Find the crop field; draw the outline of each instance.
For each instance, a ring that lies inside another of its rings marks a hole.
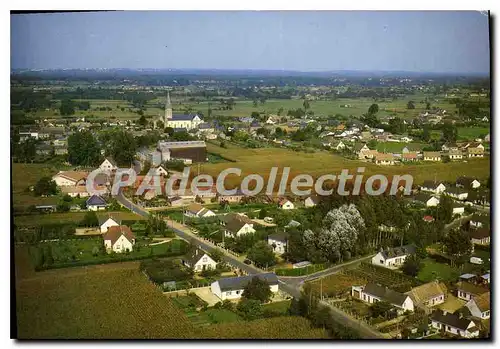
[[[477,138],[483,138],[488,134],[490,133],[490,128],[488,127],[460,127],[457,129],[458,133],[458,138],[460,139],[469,140],[473,140]]]
[[[244,327],[237,323],[212,325],[198,328],[170,298],[165,296],[139,272],[139,262],[129,262],[76,268],[52,270],[34,273],[29,261],[29,255],[24,247],[16,247],[15,253],[16,279],[16,322],[18,339],[52,339],[75,338],[85,339],[176,338],[327,338],[326,332],[319,329],[312,329],[307,319],[294,317],[281,317],[247,322]]]
[[[377,142],[376,150],[380,152],[391,153],[401,153],[404,147],[409,147],[410,151],[411,150],[413,146],[416,150],[418,148],[422,149],[423,148],[427,145],[423,143],[413,142],[408,143],[402,142],[379,142],[378,144]]]
[[[86,212],[66,212],[64,213],[51,213],[32,215],[25,215],[15,216],[14,219],[16,226],[31,226],[44,224],[57,223],[79,223],[84,217]],[[97,214],[98,216],[103,215],[111,215],[123,221],[132,220],[145,220],[145,218],[136,214],[131,212],[121,211],[111,211],[109,212],[101,212]]]
[[[330,297],[338,297],[351,291],[351,286],[362,285],[366,283],[366,279],[362,277],[341,272],[322,278],[322,280],[317,280],[310,282],[313,291],[317,294],[323,293],[323,296]]]
[[[235,162],[230,163],[202,164],[199,171],[216,177],[225,169],[233,167],[240,168],[242,172],[241,176],[231,175],[227,176],[225,184],[229,187],[238,185],[244,176],[255,173],[260,175],[267,181],[270,170],[274,166],[278,167],[278,172],[275,189],[277,187],[284,167],[290,167],[289,183],[294,176],[300,174],[308,174],[316,178],[324,174],[340,174],[342,169],[349,169],[351,174],[355,174],[358,167],[365,167],[365,177],[374,174],[384,174],[389,176],[409,174],[413,176],[415,183],[421,183],[427,179],[436,177],[444,181],[455,181],[458,176],[465,175],[486,179],[490,172],[489,158],[473,159],[464,162],[440,163],[420,163],[408,165],[384,166],[378,166],[374,164],[350,159],[324,151],[318,151],[314,153],[300,153],[284,148],[264,148],[252,149],[242,148],[226,142],[227,149],[212,143],[207,143],[208,152],[216,153]]]
[[[56,204],[58,199],[57,197],[35,197],[32,192],[27,191],[28,187],[35,185],[39,179],[45,176],[49,176],[50,177],[59,171],[53,166],[42,164],[30,164],[12,163],[12,184],[13,202],[14,206],[44,205],[47,204]]]

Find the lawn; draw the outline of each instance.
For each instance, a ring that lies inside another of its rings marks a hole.
[[[488,127],[460,127],[457,129],[458,133],[458,137],[459,139],[468,140],[473,140],[477,138],[483,138],[488,134],[490,133],[490,128]]]
[[[67,212],[65,213],[51,213],[31,215],[24,215],[14,216],[14,223],[18,226],[36,226],[44,224],[59,223],[73,223],[77,224],[82,220],[86,213],[87,212]],[[131,212],[121,211],[112,211],[108,212],[101,212],[97,214],[98,216],[111,215],[123,221],[141,220],[145,220],[145,218],[136,214]]]
[[[380,152],[389,153],[402,153],[403,148],[408,146],[411,150],[412,145],[414,147],[420,147],[420,149],[424,148],[427,144],[414,142],[409,143],[401,142],[379,142],[378,144],[377,142],[376,150]]]
[[[459,270],[448,265],[447,264],[439,263],[430,258],[426,258],[423,262],[423,266],[416,277],[423,282],[429,282],[439,278],[439,280],[452,282],[457,280],[457,279],[460,274]]]
[[[290,306],[291,302],[290,300],[283,300],[285,301],[274,302],[263,305],[261,309],[271,311],[284,315],[286,315]]]
[[[328,266],[324,264],[313,264],[307,266],[303,268],[290,268],[276,269],[275,272],[277,275],[284,276],[299,276],[311,274],[325,269]]]
[[[280,317],[246,322],[243,327],[240,323],[221,324],[199,327],[194,325],[182,310],[174,304],[172,299],[163,295],[161,291],[147,280],[145,276],[139,272],[139,263],[131,262],[75,268],[51,270],[33,274],[29,267],[29,260],[25,247],[16,247],[15,253],[16,279],[15,289],[16,293],[17,337],[23,339],[129,339],[236,338],[328,338],[324,330],[312,329],[308,319],[297,317]]]
[[[35,185],[43,176],[51,177],[58,172],[58,169],[51,165],[41,164],[30,164],[12,163],[12,182],[13,204],[16,207],[26,207],[32,205],[41,205],[56,204],[59,198],[57,196],[51,197],[37,197],[33,195],[33,193],[28,191],[28,188]]]

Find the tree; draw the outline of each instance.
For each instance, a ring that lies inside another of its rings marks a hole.
[[[430,110],[431,106],[430,102],[426,102],[426,109],[429,110]]]
[[[267,210],[264,208],[260,210],[259,215],[259,219],[264,219],[267,215]]]
[[[462,257],[467,256],[471,253],[472,247],[470,238],[467,233],[463,231],[458,229],[453,229],[447,234],[443,240],[443,242],[446,252],[452,259],[452,264],[454,264],[458,261],[460,261]]]
[[[75,105],[73,101],[71,100],[66,99],[61,101],[60,112],[61,115],[64,116],[73,115],[75,112]]]
[[[379,108],[378,104],[373,104],[369,107],[368,112],[369,115],[374,115],[378,113],[379,109]]]
[[[448,143],[452,143],[456,142],[458,135],[457,127],[454,125],[450,123],[445,123],[443,126],[442,130],[443,136],[444,141]]]
[[[304,110],[306,110],[306,111],[310,108],[310,104],[308,100],[306,98],[303,103]]]
[[[255,300],[260,303],[264,303],[270,300],[272,296],[272,291],[271,291],[268,283],[264,279],[254,276],[251,281],[247,283],[242,294],[242,297],[247,300]]]
[[[266,241],[258,241],[248,252],[247,257],[254,262],[256,266],[261,267],[268,267],[276,264],[276,259],[272,247],[268,245]]]
[[[437,219],[444,222],[445,223],[450,223],[453,217],[453,201],[450,196],[444,194],[442,195],[441,196],[440,201],[437,208]]]
[[[100,159],[100,149],[96,139],[90,131],[84,131],[80,132],[76,132],[68,137],[68,160],[72,165],[89,166],[94,166],[98,164]]]
[[[378,317],[380,316],[387,317],[388,313],[392,310],[393,306],[389,303],[385,301],[378,301],[380,302],[375,302],[371,307],[371,313],[372,317]]]
[[[415,109],[415,106],[414,101],[409,101],[407,104],[407,109]]]
[[[428,126],[424,126],[423,128],[422,139],[424,142],[429,142],[431,138],[430,136],[430,132]]]
[[[101,141],[105,148],[105,152],[106,156],[110,156],[120,165],[124,165],[129,166],[133,160],[137,150],[137,145],[135,140],[132,134],[127,131],[120,129],[114,129],[108,131],[101,134]]]
[[[421,268],[422,264],[421,260],[420,259],[416,254],[412,254],[406,258],[404,263],[402,267],[402,271],[406,274],[412,276],[412,277],[416,277]]]
[[[377,140],[374,139],[370,140],[367,144],[368,148],[370,148],[372,150],[376,149],[378,143]]]
[[[170,136],[172,136],[175,132],[175,130],[171,127],[166,127],[165,129],[165,133],[169,135]]]
[[[223,261],[224,254],[221,250],[216,248],[210,253],[210,257],[216,262],[218,263]]]
[[[36,196],[49,195],[55,195],[57,192],[57,186],[55,182],[49,177],[43,177],[35,184],[34,189],[34,193]]]
[[[80,224],[83,226],[88,227],[93,227],[98,226],[99,222],[98,223],[98,218],[95,212],[93,211],[90,211],[86,212]]]
[[[263,312],[262,310],[261,303],[259,300],[249,299],[242,299],[239,303],[237,307],[237,309],[241,314],[244,319],[249,321],[257,319],[263,316]]]

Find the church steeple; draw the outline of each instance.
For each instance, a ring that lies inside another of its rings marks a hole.
[[[169,91],[167,91],[167,97],[165,109],[165,126],[168,120],[172,118],[172,111],[171,102],[170,98]]]

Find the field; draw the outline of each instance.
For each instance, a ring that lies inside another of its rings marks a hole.
[[[409,147],[420,147],[421,150],[423,148],[427,145],[423,143],[410,142],[412,143],[396,142],[378,142],[377,145],[376,150],[380,152],[389,153],[401,153],[404,147],[408,146]]]
[[[460,127],[457,129],[458,133],[458,138],[460,139],[469,140],[473,140],[477,138],[483,138],[488,134],[490,133],[490,128],[488,127]]]
[[[438,278],[443,281],[456,281],[460,273],[458,270],[448,265],[443,263],[439,263],[430,258],[426,258],[423,262],[423,266],[417,275],[418,279],[424,282],[429,282],[434,280]]]
[[[16,313],[17,337],[22,339],[33,338],[43,339],[70,338],[104,339],[139,338],[145,339],[152,338],[326,338],[326,334],[323,330],[311,328],[308,319],[293,317],[280,317],[247,322],[244,327],[237,323],[220,324],[203,327],[196,327],[180,308],[175,305],[170,298],[165,296],[138,271],[138,262],[131,262],[39,272],[35,274],[30,266],[27,251],[22,247],[16,247],[15,253],[16,281]]]
[[[277,188],[284,167],[290,167],[289,183],[294,176],[300,174],[309,174],[314,177],[318,177],[323,174],[340,174],[342,169],[349,169],[351,173],[356,173],[357,167],[365,167],[365,177],[374,174],[384,174],[389,176],[409,174],[413,176],[415,183],[421,183],[427,179],[436,177],[441,180],[454,182],[458,176],[465,175],[486,179],[490,172],[490,163],[488,158],[468,160],[468,162],[438,163],[422,163],[409,165],[391,166],[381,166],[356,160],[352,160],[324,151],[318,151],[312,154],[308,153],[300,153],[284,148],[268,148],[248,149],[239,147],[231,143],[226,142],[227,148],[222,148],[216,144],[208,143],[207,148],[208,152],[216,153],[236,162],[230,163],[202,164],[200,168],[200,173],[205,173],[217,177],[222,170],[236,167],[242,170],[241,176],[231,175],[227,176],[225,182],[228,187],[238,185],[244,176],[255,173],[261,175],[267,180],[271,167],[278,167],[278,174],[275,186]]]
[[[313,264],[307,266],[303,268],[289,268],[275,269],[275,273],[278,275],[283,276],[299,276],[306,275],[318,272],[327,268],[327,265],[321,264]]]
[[[323,278],[320,280],[316,280],[310,283],[314,292],[318,294],[322,292],[323,296],[330,297],[338,297],[345,294],[349,293],[351,289],[351,286],[362,285],[366,283],[366,279],[355,275],[349,275],[341,272],[339,273],[333,274]]]
[[[24,215],[14,216],[14,223],[18,226],[29,226],[46,224],[55,223],[79,223],[83,218],[86,212],[66,212],[64,213],[52,213],[32,215]],[[131,212],[121,211],[112,211],[108,212],[101,212],[96,215],[111,215],[123,221],[130,220],[145,220],[145,218],[136,214]]]
[[[55,197],[36,197],[31,193],[27,191],[27,188],[36,184],[39,179],[45,176],[49,176],[50,177],[58,172],[56,168],[50,165],[40,164],[28,164],[12,163],[12,184],[13,202],[14,206],[22,206],[24,207],[32,205],[37,205],[56,204],[59,198]]]

